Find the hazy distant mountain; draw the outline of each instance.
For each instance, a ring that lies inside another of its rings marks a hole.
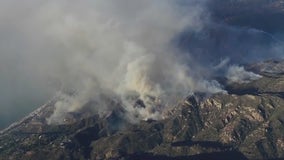
[[[284,6],[284,0],[229,0],[225,1],[221,0],[210,0],[209,5],[212,10],[212,14],[215,19],[220,20],[232,25],[243,26],[254,28],[262,30],[273,33],[283,32],[284,26],[283,18],[284,14],[283,12]]]

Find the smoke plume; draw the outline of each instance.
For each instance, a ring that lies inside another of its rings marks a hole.
[[[200,82],[200,77],[193,76],[193,72],[188,64],[191,61],[189,56],[177,53],[178,51],[172,46],[171,41],[175,36],[185,29],[197,32],[203,27],[203,23],[202,19],[205,13],[200,3],[192,3],[189,5],[182,5],[177,2],[167,1],[158,1],[154,2],[150,1],[111,1],[103,2],[99,1],[89,2],[85,4],[58,5],[58,0],[52,4],[43,7],[40,11],[42,15],[38,15],[41,26],[45,30],[44,36],[59,44],[63,52],[60,53],[61,58],[60,66],[55,67],[63,70],[55,76],[53,70],[51,75],[60,80],[62,87],[76,92],[72,96],[64,95],[64,102],[58,102],[56,105],[56,111],[49,119],[49,121],[63,121],[57,118],[65,116],[60,115],[78,109],[91,100],[97,102],[96,110],[102,113],[110,110],[101,97],[104,96],[118,98],[127,110],[131,111],[136,99],[141,99],[145,104],[145,109],[137,109],[141,118],[155,118],[157,113],[153,111],[156,106],[156,101],[159,101],[165,107],[172,105],[179,98],[195,91],[214,92],[223,91],[214,83],[208,82],[204,80]],[[82,12],[82,9],[87,11]]]
[[[262,52],[264,47],[270,54],[272,49],[277,55],[281,50],[281,45],[265,46],[261,48],[263,42],[255,42],[262,35],[266,41],[268,36],[255,30],[241,29],[210,21],[210,14],[207,8],[205,0],[179,0],[175,1],[169,0],[119,0],[85,0],[81,1],[69,0],[28,0],[21,4],[15,0],[6,1],[0,0],[0,7],[0,32],[1,36],[0,41],[0,70],[1,74],[0,83],[3,87],[1,94],[3,98],[1,110],[9,108],[19,108],[23,107],[11,102],[29,101],[26,108],[42,103],[53,95],[59,98],[55,105],[56,109],[52,116],[48,118],[48,123],[62,123],[65,114],[79,110],[91,101],[94,102],[93,111],[102,114],[106,114],[113,109],[108,103],[109,99],[116,100],[122,105],[127,112],[129,119],[133,120],[138,115],[138,119],[161,118],[163,111],[172,106],[178,100],[194,92],[204,92],[209,93],[224,92],[221,85],[216,81],[212,79],[213,75],[218,74],[229,64],[247,62],[243,59],[243,54],[252,53],[248,56],[249,61],[256,58],[255,54]],[[133,108],[137,100],[142,100],[144,107]],[[250,38],[244,46],[242,42],[244,35]],[[211,37],[220,37],[218,40]]]
[[[227,72],[226,77],[229,81],[229,82],[234,83],[248,83],[252,81],[256,80],[262,77],[261,75],[256,74],[252,72],[246,71],[243,66],[230,66]]]

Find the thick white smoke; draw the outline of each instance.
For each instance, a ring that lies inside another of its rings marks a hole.
[[[243,66],[239,66],[233,65],[234,66],[230,66],[227,72],[226,76],[229,81],[229,82],[234,83],[248,83],[252,81],[256,80],[262,77],[261,75],[256,74],[252,72],[246,71]]]
[[[121,99],[127,110],[131,110],[134,103],[129,97],[139,98],[144,101],[146,108],[138,111],[142,118],[158,118],[156,112],[148,112],[149,108],[155,108],[157,104],[153,101],[158,101],[166,107],[171,102],[172,104],[179,98],[195,91],[216,92],[222,91],[219,85],[215,83],[208,82],[204,80],[200,81],[202,77],[197,77],[191,76],[192,70],[187,66],[191,59],[179,53],[171,45],[172,38],[186,29],[196,31],[202,29],[203,22],[202,17],[205,12],[202,8],[201,3],[192,3],[186,6],[180,4],[169,0],[149,1],[128,0],[118,1],[112,0],[110,1],[88,1],[67,3],[66,1],[53,1],[41,6],[37,15],[34,21],[41,29],[43,36],[57,46],[57,50],[55,67],[56,71],[52,70],[50,72],[53,78],[59,79],[64,88],[71,89],[77,93],[71,96],[64,95],[63,102],[59,101],[56,105],[56,111],[49,119],[50,122],[56,122],[61,121],[65,113],[79,109],[90,100],[97,101],[98,103],[96,110],[101,110],[108,111],[109,109],[99,97],[102,96],[117,96]]]
[[[235,41],[239,42],[239,32],[228,30],[223,39],[227,45],[222,46],[216,50],[223,52],[217,55],[211,47],[220,42],[218,40],[211,42],[209,37],[208,43],[203,43],[203,39],[207,42],[204,26],[210,24],[205,6],[206,0],[154,0],[84,0],[80,1],[72,0],[26,0],[23,4],[15,0],[6,1],[0,0],[0,32],[1,36],[0,41],[0,69],[1,75],[0,84],[7,90],[21,90],[20,95],[24,94],[35,99],[46,99],[57,91],[57,96],[59,100],[55,105],[56,109],[53,115],[47,119],[51,123],[61,123],[66,113],[80,110],[83,106],[91,101],[96,102],[92,109],[101,114],[106,114],[114,107],[108,104],[109,99],[118,100],[129,114],[130,120],[138,113],[138,118],[161,118],[163,110],[172,105],[182,97],[194,92],[205,92],[210,93],[223,92],[222,88],[218,82],[206,80],[210,72],[225,67],[232,59],[237,61],[238,54],[230,55],[231,46],[235,46]],[[205,38],[197,37],[197,43],[194,39],[190,43],[186,54],[182,53],[182,49],[173,43],[177,37],[185,32],[194,33],[205,36]],[[147,108],[132,108],[137,99],[142,99]],[[211,61],[212,57],[218,61],[224,59],[223,63],[213,67],[204,63]],[[13,97],[14,93],[9,93],[8,97]],[[18,101],[16,98],[10,101]],[[7,106],[13,105],[7,102]],[[202,67],[212,67],[212,69]]]

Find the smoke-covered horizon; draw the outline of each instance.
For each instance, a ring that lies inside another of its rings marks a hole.
[[[143,100],[147,108],[155,108],[155,104],[148,97],[152,97],[166,108],[171,106],[176,100],[194,92],[204,92],[208,93],[225,92],[220,84],[211,78],[230,64],[244,63],[269,57],[276,57],[282,53],[280,45],[269,35],[257,30],[233,27],[222,24],[217,25],[210,20],[210,13],[207,8],[206,1],[188,0],[173,1],[169,0],[146,1],[132,0],[123,0],[119,1],[113,0],[104,1],[96,0],[71,1],[63,0],[39,1],[29,0],[23,4],[13,0],[7,2],[3,0],[0,3],[1,14],[0,19],[1,23],[0,30],[0,68],[1,76],[0,81],[2,102],[0,109],[6,111],[12,109],[11,113],[1,112],[1,117],[14,116],[17,109],[29,112],[33,108],[47,100],[58,92],[62,100],[56,103],[56,113],[47,119],[51,123],[61,123],[65,114],[79,109],[91,100],[98,102],[94,110],[100,113],[108,112],[111,108],[105,105],[101,97],[106,96],[118,98],[122,101],[128,111],[132,111],[132,97]],[[150,109],[139,109],[140,118],[161,118],[160,114]],[[74,92],[74,94],[68,94],[63,91]],[[23,107],[19,102],[23,102],[27,107]]]

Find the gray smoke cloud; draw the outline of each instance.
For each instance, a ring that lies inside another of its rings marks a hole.
[[[35,93],[39,92],[44,97],[51,95],[58,89],[65,90],[57,93],[60,100],[55,104],[56,109],[53,115],[47,120],[51,123],[61,122],[65,114],[79,109],[91,100],[98,102],[94,109],[100,113],[105,113],[110,109],[105,105],[102,96],[107,96],[120,99],[128,111],[132,110],[133,103],[129,97],[139,98],[144,101],[147,108],[154,107],[151,97],[168,106],[180,97],[196,91],[213,92],[223,91],[218,83],[204,80],[201,75],[193,77],[194,71],[188,65],[191,60],[190,56],[178,53],[171,43],[174,37],[185,29],[197,32],[203,28],[204,11],[203,2],[190,1],[186,2],[165,0],[151,1],[126,0],[118,1],[114,0],[102,1],[68,1],[64,0],[44,1],[37,1],[29,0],[25,5],[19,6],[16,1],[6,2],[1,2],[4,9],[1,20],[4,25],[0,32],[8,38],[2,38],[2,41],[10,40],[9,44],[1,47],[1,59],[17,69],[4,69],[10,78],[12,73],[15,78],[24,77],[27,82],[16,79],[16,83],[24,86],[28,83],[36,89]],[[156,113],[151,113],[146,109],[139,109],[140,118],[156,117]],[[20,87],[25,91],[30,89],[25,87]]]
[[[256,31],[232,28],[225,25],[217,25],[211,22],[205,0],[179,0],[175,1],[167,0],[119,0],[85,0],[81,1],[71,0],[28,0],[21,4],[15,0],[6,1],[0,0],[0,42],[0,60],[1,110],[16,110],[21,109],[27,112],[55,95],[59,99],[55,105],[56,109],[53,115],[47,119],[49,123],[62,123],[65,114],[79,110],[89,102],[95,102],[93,109],[96,113],[106,114],[113,109],[108,103],[109,99],[118,100],[128,112],[128,119],[134,122],[138,114],[138,119],[145,119],[149,118],[158,119],[163,117],[163,111],[174,105],[176,101],[193,92],[204,92],[209,93],[224,92],[221,85],[217,81],[211,80],[211,76],[232,63],[238,62],[240,57],[250,51],[254,53],[263,49],[255,47],[254,43]],[[252,37],[245,47],[241,44],[243,31]],[[133,108],[136,99],[144,100],[146,108]],[[215,25],[223,31],[221,35],[215,34]],[[273,49],[281,52],[281,47],[268,47]],[[9,115],[8,113],[0,112],[0,116]],[[222,37],[216,41],[212,37]],[[25,106],[16,103],[24,102]],[[221,46],[225,41],[227,45]],[[208,26],[213,26],[213,31]],[[243,46],[246,50],[240,50]]]
[[[120,98],[128,113],[134,113],[133,108],[134,102],[131,100],[137,98],[143,100],[147,109],[136,109],[141,119],[154,118],[159,118],[159,114],[152,112],[156,105],[152,100],[155,99],[162,103],[164,107],[172,105],[181,97],[196,91],[213,92],[218,92],[223,91],[216,82],[199,81],[200,77],[195,77],[191,75],[192,71],[187,64],[190,62],[190,57],[180,54],[171,46],[171,41],[177,34],[186,29],[198,32],[203,26],[203,20],[201,20],[204,11],[200,3],[185,6],[176,2],[168,1],[119,1],[105,1],[107,2],[96,1],[85,4],[73,4],[65,6],[56,1],[54,4],[50,4],[41,9],[39,16],[39,24],[43,24],[42,28],[46,31],[47,37],[61,44],[63,48],[61,65],[64,65],[63,73],[60,72],[55,78],[59,78],[64,88],[75,90],[76,94],[71,96],[64,95],[63,102],[59,101],[56,105],[56,112],[47,120],[51,123],[56,122],[61,122],[63,115],[67,112],[75,111],[79,109],[91,100],[98,103],[95,110],[102,114],[111,110],[100,97],[103,96],[111,96]]]
[[[254,73],[252,72],[246,71],[243,66],[239,66],[233,65],[234,66],[230,66],[227,72],[226,77],[229,81],[231,83],[237,83],[241,84],[244,83],[248,83],[252,81],[256,80],[260,78],[262,78],[262,76]]]

